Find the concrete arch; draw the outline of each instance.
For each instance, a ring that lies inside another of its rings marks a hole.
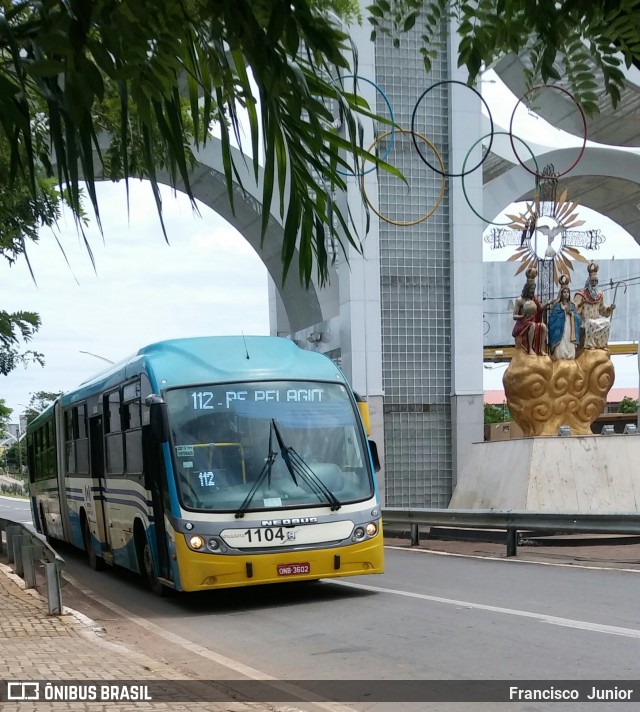
[[[318,287],[313,280],[307,289],[301,282],[298,262],[299,254],[296,247],[285,283],[281,283],[283,274],[281,253],[284,229],[277,211],[279,196],[275,195],[270,211],[269,223],[264,241],[261,245],[262,167],[256,182],[251,161],[238,149],[232,148],[233,157],[242,186],[234,179],[233,191],[235,213],[231,208],[222,160],[221,141],[212,137],[205,147],[195,153],[197,163],[190,176],[191,189],[195,198],[212,209],[240,232],[264,263],[276,289],[291,332],[302,330],[329,317],[325,312],[326,308],[320,298]],[[168,171],[157,171],[157,181],[172,188]],[[337,276],[334,268],[330,268],[330,281],[337,284]],[[99,181],[101,168],[96,163],[95,173]],[[180,181],[174,188],[184,192],[184,186]]]
[[[640,72],[635,68],[626,69],[622,68],[625,74],[625,83],[618,106],[614,109],[609,98],[601,87],[598,91],[599,114],[586,118],[588,138],[600,144],[631,147],[640,145],[640,122],[638,122],[638,111],[640,107]],[[542,90],[536,97],[536,113],[557,128],[568,132],[581,138],[585,129],[579,112],[571,98],[565,94],[554,90]],[[510,54],[500,59],[493,68],[503,82],[516,97],[522,97],[527,91],[525,70],[527,66],[520,56]]]
[[[640,245],[640,155],[604,147],[588,147],[578,165],[567,175],[559,179],[559,188],[567,189],[570,198],[608,217],[630,233]],[[534,176],[519,165],[512,168],[485,184],[483,194],[485,216],[490,217],[497,215],[510,203],[533,198]],[[563,166],[568,166],[575,160],[577,148],[556,149],[536,158],[540,167],[551,163],[561,171]]]

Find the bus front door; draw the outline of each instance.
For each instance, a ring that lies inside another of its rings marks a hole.
[[[112,563],[111,543],[109,535],[109,529],[105,509],[106,484],[105,475],[102,416],[94,416],[89,419],[90,461],[92,484],[91,488],[93,497],[89,498],[85,494],[88,509],[87,516],[96,529],[96,534],[102,545],[102,556],[108,563]]]
[[[147,425],[142,428],[143,448],[143,467],[145,475],[145,486],[151,493],[154,522],[154,532],[159,571],[157,576],[171,582],[174,578],[169,557],[167,535],[165,523],[165,512],[170,510],[166,471],[162,447],[153,436],[151,426]]]

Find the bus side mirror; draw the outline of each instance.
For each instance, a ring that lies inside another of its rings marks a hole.
[[[167,408],[166,401],[160,396],[151,393],[145,400],[145,404],[149,407],[150,425],[152,435],[155,441],[161,443],[167,441],[168,437],[168,429]]]
[[[372,460],[375,473],[380,472],[381,466],[379,458],[377,445],[375,441],[369,439],[368,441]]]

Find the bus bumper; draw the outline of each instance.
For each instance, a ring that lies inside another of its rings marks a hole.
[[[227,555],[195,552],[189,549],[183,537],[176,536],[176,551],[180,575],[180,591],[197,591],[263,584],[383,573],[383,536],[380,530],[376,536],[363,542],[344,546],[310,550],[282,551],[271,553],[256,553],[244,555]],[[307,566],[300,567],[308,564],[308,573],[294,573]]]

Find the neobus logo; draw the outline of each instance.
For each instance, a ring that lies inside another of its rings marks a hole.
[[[305,517],[303,518],[280,519],[268,520],[262,520],[261,525],[265,527],[276,526],[289,526],[312,523],[318,523],[318,517]]]

